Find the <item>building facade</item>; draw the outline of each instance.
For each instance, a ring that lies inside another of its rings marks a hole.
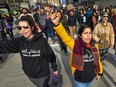
[[[101,5],[105,7],[108,6],[112,6],[110,5],[115,6],[116,6],[116,0],[95,0],[95,4],[99,5],[97,6],[101,6]]]
[[[35,0],[35,3],[47,4],[56,6],[60,6],[60,0]]]
[[[103,6],[104,7],[112,5],[112,6],[116,6],[116,2],[115,4],[116,0],[77,0],[78,2],[76,3],[78,3],[85,6],[90,6],[96,4],[99,6]]]

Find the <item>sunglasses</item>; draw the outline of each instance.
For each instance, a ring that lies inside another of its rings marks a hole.
[[[109,17],[107,16],[102,16],[105,17]]]
[[[28,26],[17,26],[17,29],[20,30],[23,28],[24,29],[28,29],[30,27]]]

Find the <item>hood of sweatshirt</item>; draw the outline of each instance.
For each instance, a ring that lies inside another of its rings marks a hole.
[[[42,32],[38,32],[34,34],[33,38],[29,39],[28,39],[24,37],[24,39],[25,39],[30,42],[33,42],[41,38],[42,36],[43,38],[43,36]]]

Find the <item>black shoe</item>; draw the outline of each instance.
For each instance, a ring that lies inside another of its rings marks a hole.
[[[15,36],[11,36],[12,40],[14,37]]]
[[[2,59],[3,59],[0,55],[0,63],[2,63]]]

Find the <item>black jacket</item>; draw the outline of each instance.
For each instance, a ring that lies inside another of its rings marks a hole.
[[[74,16],[68,16],[68,25],[72,26],[76,26],[76,15],[74,13]]]
[[[19,53],[19,51],[22,59],[22,68],[27,76],[33,78],[37,78],[49,75],[50,73],[49,66],[49,62],[51,62],[52,69],[55,71],[56,69],[57,71],[56,58],[54,54],[52,49],[45,38],[43,37],[42,33],[36,33],[34,37],[30,40],[27,39],[22,36],[23,37],[16,38],[12,40],[8,40],[2,41],[0,43],[0,53]]]

